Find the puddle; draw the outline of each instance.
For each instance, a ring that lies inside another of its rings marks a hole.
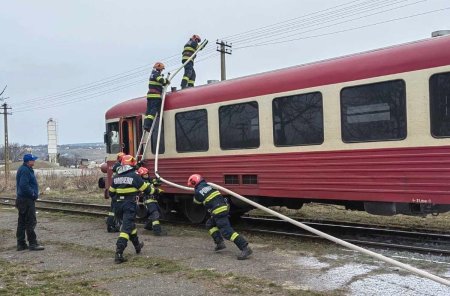
[[[346,265],[331,269],[314,277],[307,279],[308,285],[312,286],[315,290],[321,291],[338,289],[344,286],[354,278],[354,277],[364,275],[377,268],[378,267],[373,266],[357,264],[346,264]],[[360,294],[354,294],[357,295],[362,295]]]
[[[382,295],[391,295],[414,296],[420,295],[429,296],[446,296],[450,295],[450,288],[427,279],[424,279],[413,276],[402,276],[395,274],[383,274],[379,275],[376,275],[356,281],[350,285],[351,295],[365,295],[369,296]]]
[[[328,263],[320,262],[317,258],[313,257],[300,257],[295,260],[295,263],[301,266],[305,269],[317,269],[328,268],[330,265]]]

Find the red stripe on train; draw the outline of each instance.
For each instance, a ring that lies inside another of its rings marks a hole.
[[[400,148],[359,150],[316,152],[307,152],[249,155],[202,157],[184,157],[159,160],[159,171],[162,176],[170,181],[184,185],[191,173],[200,173],[209,181],[225,186],[241,194],[250,196],[302,198],[342,200],[411,202],[418,199],[437,204],[450,204],[450,146],[436,147]],[[258,185],[224,185],[224,175],[245,175],[257,175]],[[187,193],[173,188],[166,188],[168,193]],[[146,160],[146,166],[153,170],[153,160]]]

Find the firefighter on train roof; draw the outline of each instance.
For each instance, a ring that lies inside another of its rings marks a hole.
[[[206,221],[206,226],[216,245],[215,251],[219,251],[226,248],[223,237],[235,243],[235,244],[241,251],[237,258],[239,260],[247,259],[252,253],[252,251],[244,237],[233,230],[229,220],[229,205],[224,197],[220,193],[220,192],[209,185],[201,175],[197,174],[192,174],[188,180],[188,186],[194,187],[195,190],[194,203],[203,204],[210,214],[210,218]]]
[[[189,87],[193,87],[196,79],[196,74],[194,68],[194,63],[195,55],[191,61],[187,63],[184,67],[184,75],[182,79],[181,86],[182,89]],[[182,64],[184,64],[194,53],[198,48],[201,38],[197,35],[193,35],[190,39],[185,45],[182,54]]]
[[[117,217],[122,220],[122,225],[120,230],[120,234],[117,240],[116,245],[115,263],[121,263],[126,261],[123,254],[129,240],[133,243],[136,253],[139,254],[143,246],[143,242],[139,242],[135,221],[136,215],[136,197],[139,192],[143,192],[146,194],[152,194],[160,190],[154,188],[151,184],[147,183],[137,174],[136,169],[137,161],[132,155],[126,155],[122,157],[121,166],[117,169],[117,174],[113,176],[112,183],[109,189],[110,196],[116,198],[116,203],[115,213]]]
[[[145,205],[147,209],[148,220],[145,224],[144,228],[152,231],[155,236],[167,235],[166,231],[162,229],[160,222],[161,211],[158,202],[158,196],[164,191],[160,188],[158,194],[155,193],[151,195],[144,194],[143,200]],[[147,182],[151,184],[156,187],[160,185],[159,179],[150,179],[149,173],[148,169],[144,167],[140,167],[137,171],[140,176]]]
[[[115,209],[116,201],[115,197],[111,197],[111,202],[110,211],[108,212],[108,216],[106,220],[107,228],[107,232],[119,232],[120,226],[120,222],[119,220],[115,218]],[[121,162],[124,155],[125,157],[125,153],[121,152],[120,151],[117,155],[116,162],[113,166],[112,168],[113,174],[117,174],[117,169],[121,166]]]
[[[160,62],[154,63],[153,69],[149,78],[149,81],[147,97],[147,107],[144,122],[144,130],[149,132],[155,119],[157,113],[160,112],[161,107],[162,97],[163,88],[170,83],[164,76],[162,72],[165,68],[164,64]]]

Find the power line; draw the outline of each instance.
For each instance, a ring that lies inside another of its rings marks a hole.
[[[244,38],[240,38],[236,40],[230,39],[234,43],[258,39],[269,38],[272,36],[287,34],[288,33],[302,28],[309,27],[326,22],[332,22],[338,19],[343,19],[349,16],[360,14],[381,9],[385,7],[396,5],[411,0],[398,0],[394,1],[390,0],[383,0],[379,1],[368,1],[363,3],[355,8],[353,7],[345,7],[336,11],[330,12],[313,17],[297,20],[294,22],[282,26],[278,26],[258,32],[255,36],[249,36]],[[426,1],[428,0],[421,0]]]
[[[397,21],[411,18],[447,10],[450,10],[450,6],[445,8],[443,8],[412,15],[407,16],[388,20],[360,26],[341,30],[310,36],[300,37],[298,38],[281,41],[256,44],[245,46],[235,48],[235,50],[254,47],[271,45],[284,43],[301,40],[314,38],[326,36],[346,32],[356,30],[363,28],[370,27],[378,25]]]
[[[136,77],[143,77],[147,71],[150,65],[145,65],[120,73],[116,74],[100,80],[91,83],[85,84],[79,87],[72,88],[65,91],[58,92],[51,95],[35,98],[16,103],[19,105],[23,105],[28,104],[32,102],[37,102],[42,103],[45,101],[51,101],[56,98],[56,99],[60,99],[61,97],[65,97],[77,95],[96,90],[98,88],[102,88],[109,87],[109,84],[120,82],[125,82],[122,80],[127,80],[132,79]],[[178,55],[173,55],[161,60],[166,62],[166,64],[178,63],[178,59]],[[347,4],[342,4],[334,7],[341,7]],[[332,7],[322,11],[332,10]],[[347,3],[351,3],[358,2],[360,1],[352,1]],[[313,15],[319,12],[315,12],[308,15]],[[207,54],[212,51],[205,51],[205,54]],[[298,19],[302,17],[296,18]],[[173,59],[177,59],[176,61]]]
[[[354,30],[387,22],[395,21],[396,19],[358,27],[321,34],[291,39],[285,39],[287,38],[345,23],[393,10],[417,4],[428,0],[422,0],[385,10],[335,23],[336,20],[377,10],[393,5],[400,4],[409,0],[400,0],[402,1],[392,2],[388,5],[379,6],[374,9],[368,9],[367,3],[372,1],[363,2],[364,6],[354,10],[348,10],[346,14],[339,15],[339,11],[348,8],[343,5],[359,2],[360,1],[353,1],[333,7],[342,7],[334,12],[338,16],[328,15],[332,12],[327,13],[327,18],[323,19],[324,15],[309,19],[309,23],[305,20],[295,26],[289,20],[281,23],[287,24],[286,32],[281,35],[307,27],[315,27],[314,23],[318,23],[322,24],[327,22],[334,21],[334,23],[327,26],[323,26],[273,39],[269,42],[265,42],[249,44],[249,42],[261,39],[261,36],[255,34],[254,38],[238,38],[236,42],[240,45],[235,49],[241,49],[289,42],[297,40],[314,38]],[[86,84],[84,88],[79,89],[73,88],[69,91],[61,92],[45,97],[31,99],[17,104],[21,105],[32,102],[37,102],[47,104],[39,107],[39,109],[46,109],[86,100],[90,97],[96,97],[116,91],[141,83],[141,80],[129,83],[128,81],[143,78],[147,70],[143,70],[135,71],[145,66],[143,66],[122,73],[129,73],[121,77],[117,74],[109,77],[109,80],[105,79],[97,81],[102,83],[94,83]],[[176,65],[180,62],[174,59],[179,55],[174,55],[167,58],[167,68],[171,65]],[[208,59],[215,54],[214,48],[203,52],[206,59],[201,59],[196,62]],[[19,108],[17,112],[24,112],[38,109],[32,107],[25,107]],[[397,19],[398,20],[435,12],[440,10],[430,12]],[[278,32],[281,28],[279,25],[273,33]],[[377,4],[385,3],[387,0],[381,0]],[[328,11],[333,8],[322,10],[323,11]],[[309,15],[319,14],[317,13],[307,14]],[[274,43],[273,40],[281,40]],[[260,30],[260,35],[264,32]],[[79,95],[90,94],[85,96]],[[270,27],[266,25],[264,28]],[[101,88],[102,92],[98,92]],[[352,12],[353,14],[347,15]],[[233,35],[238,36],[239,34]]]
[[[271,42],[273,41],[280,40],[291,37],[299,35],[306,33],[328,28],[347,23],[362,19],[387,12],[391,12],[391,11],[409,6],[414,5],[421,2],[428,1],[426,0],[420,0],[413,3],[407,4],[397,7],[384,10],[360,16],[347,20],[336,22],[331,23],[331,24],[312,29],[306,30],[292,34],[281,37],[276,38],[271,40]],[[325,22],[323,23],[329,23],[329,21]]]

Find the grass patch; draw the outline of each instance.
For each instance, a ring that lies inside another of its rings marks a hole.
[[[152,273],[169,274],[195,281],[200,282],[209,288],[216,289],[225,290],[230,293],[238,295],[273,294],[283,294],[295,296],[324,295],[312,291],[302,290],[291,290],[270,281],[238,275],[231,273],[224,274],[208,269],[193,269],[176,260],[158,257],[145,256],[129,256],[127,262],[120,266],[126,268],[132,267],[146,269]],[[64,250],[83,255],[87,257],[104,258],[110,257],[112,261],[112,252],[107,250],[70,243],[51,242],[57,244]],[[328,295],[341,295],[339,294],[325,294]]]
[[[10,263],[0,259],[0,264],[2,267],[0,270],[0,277],[4,285],[2,289],[0,289],[0,295],[108,295],[108,293],[103,290],[92,287],[95,283],[94,281],[86,280],[70,280],[70,277],[78,275],[66,272],[44,271],[39,271],[31,269],[28,267]]]

